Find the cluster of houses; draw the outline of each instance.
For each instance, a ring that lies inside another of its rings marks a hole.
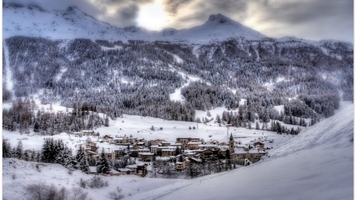
[[[129,165],[122,169],[113,170],[112,175],[135,174],[143,176],[147,175],[147,163],[153,162],[164,159],[174,162],[176,170],[179,171],[186,170],[188,162],[198,163],[213,162],[221,160],[229,160],[233,163],[247,166],[260,160],[262,156],[266,155],[265,143],[258,141],[244,145],[239,142],[235,142],[232,133],[228,142],[222,142],[216,141],[204,142],[199,138],[194,138],[190,137],[186,138],[176,138],[176,142],[170,142],[160,139],[152,140],[148,141],[143,138],[136,138],[131,135],[129,136],[117,136],[113,137],[109,135],[104,135],[96,142],[88,141],[85,147],[85,151],[87,155],[95,158],[99,158],[99,155],[97,143],[110,143],[110,150],[105,150],[106,156],[112,161],[120,158],[125,155],[136,158],[142,164]],[[81,136],[95,136],[94,131],[83,131]],[[93,168],[93,173],[97,171]]]

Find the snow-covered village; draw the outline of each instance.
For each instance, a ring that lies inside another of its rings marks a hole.
[[[266,165],[271,158],[282,158],[312,144],[297,136],[285,133],[281,134],[266,130],[256,130],[256,126],[252,128],[239,128],[220,125],[216,122],[202,123],[177,122],[148,117],[124,115],[122,118],[109,122],[112,126],[95,130],[84,130],[80,132],[62,133],[49,136],[36,134],[34,132],[26,133],[3,131],[3,146],[11,145],[12,158],[3,158],[3,196],[12,199],[8,197],[13,194],[10,189],[14,187],[20,190],[31,182],[40,182],[44,181],[58,187],[83,188],[77,190],[78,194],[86,197],[101,198],[123,197],[137,199],[147,199],[143,194],[157,196],[160,192],[154,192],[154,188],[176,183],[180,180],[194,179],[196,184],[201,183],[205,176],[237,172],[252,167],[261,162],[261,166]],[[317,129],[338,129],[351,126],[347,125],[349,117],[353,116],[353,105],[345,102],[335,117],[343,119],[334,128],[330,123],[333,119],[326,120],[319,125],[315,125],[306,129],[304,137],[318,138],[318,131],[312,134]],[[41,108],[59,112],[64,107],[48,105]],[[15,199],[22,199],[23,193],[19,193]],[[251,172],[243,172],[252,174],[256,172],[253,167]],[[206,112],[201,112],[200,117],[206,116]],[[218,109],[210,111],[213,113],[221,111]],[[293,169],[297,170],[299,165],[297,163]],[[343,149],[335,148],[335,153]],[[6,149],[2,153],[7,154]],[[305,163],[308,159],[299,164]],[[51,151],[54,155],[49,155]],[[50,185],[40,185],[45,187]],[[100,196],[96,191],[100,191]]]
[[[192,178],[214,173],[235,169],[241,166],[246,166],[259,161],[261,157],[266,156],[269,150],[288,140],[295,135],[283,133],[278,134],[270,129],[272,122],[268,123],[261,129],[255,126],[247,126],[243,128],[236,128],[222,120],[220,123],[212,117],[210,112],[217,113],[225,109],[219,108],[208,112],[200,112],[201,118],[211,118],[210,122],[201,123],[177,122],[148,117],[134,116],[124,116],[116,120],[110,120],[110,127],[93,130],[83,130],[79,132],[65,132],[48,136],[34,132],[21,132],[17,134],[4,131],[4,142],[22,152],[19,158],[29,161],[60,163],[71,170],[79,169],[88,174],[127,175],[138,175],[143,177],[184,178]],[[41,109],[54,113],[59,112],[64,112],[64,107],[52,105],[44,105]],[[106,159],[104,163],[109,163],[103,170],[97,164],[102,157]],[[300,131],[302,126],[295,126]],[[16,154],[16,149],[11,153]],[[47,155],[42,151],[48,151]],[[75,158],[78,160],[70,160]]]

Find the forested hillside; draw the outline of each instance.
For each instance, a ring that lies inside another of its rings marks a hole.
[[[195,121],[195,110],[209,110],[223,105],[228,109],[238,109],[240,98],[247,99],[247,106],[240,106],[238,115],[242,123],[235,123],[241,125],[262,118],[263,111],[274,119],[283,119],[285,115],[291,117],[316,118],[332,116],[334,109],[338,108],[340,98],[353,101],[353,49],[351,44],[333,41],[312,42],[290,38],[276,39],[248,40],[241,38],[232,38],[225,41],[206,44],[192,44],[188,42],[148,41],[111,42],[103,40],[78,39],[70,40],[52,40],[41,38],[17,36],[4,40],[5,55],[3,71],[3,101],[9,101],[21,97],[29,102],[37,94],[43,104],[58,103],[75,110],[66,119],[70,121],[65,129],[76,130],[98,126],[105,124],[105,119],[93,116],[89,110],[104,113],[112,119],[124,114],[131,114],[156,117],[170,120]],[[26,114],[28,103],[4,111],[4,129],[17,129],[22,118],[27,119],[24,128],[34,128],[44,113]],[[186,101],[176,102],[168,96],[178,88]],[[278,113],[273,107],[279,105],[285,105],[285,113]],[[196,76],[198,81],[192,83],[188,76]],[[86,123],[90,119],[96,123]]]

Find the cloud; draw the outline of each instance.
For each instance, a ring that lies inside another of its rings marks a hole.
[[[138,14],[139,9],[137,5],[136,4],[132,4],[130,5],[126,8],[121,11],[120,9],[118,12],[118,13],[121,19],[127,20],[131,20],[136,19],[136,18]]]
[[[349,41],[353,41],[353,0],[340,0],[336,1],[332,0],[310,0],[306,1],[294,0],[289,0],[285,1],[279,0],[264,0],[259,2],[259,4],[254,4],[253,13],[258,11],[260,15],[250,17],[255,17],[254,23],[257,29],[270,36],[279,37],[289,35],[293,35],[300,37],[317,40],[325,38],[335,39]],[[263,23],[263,28],[259,29],[258,25]]]
[[[94,16],[103,21],[109,22],[111,24],[115,26],[122,27],[137,25],[137,20],[138,14],[140,10],[140,6],[146,5],[155,1],[153,0],[98,0],[90,0],[94,6],[100,9],[101,11],[98,15]]]
[[[207,21],[210,15],[219,13],[231,18],[237,21],[240,21],[246,16],[247,4],[245,0],[222,0],[218,1],[214,0],[197,0],[193,1],[189,0],[166,0],[165,2],[166,10],[173,14],[174,16],[173,20],[171,21],[169,25],[176,28],[190,28],[188,27],[199,25]]]
[[[265,8],[266,19],[276,21],[293,24],[306,22],[312,20],[312,21],[317,20],[320,18],[328,19],[329,18],[333,18],[342,15],[348,15],[351,17],[353,14],[353,5],[352,0],[340,0],[336,1],[332,0],[311,0],[307,1],[277,1],[272,6],[269,0]]]
[[[193,0],[167,0],[164,2],[165,10],[168,12],[174,14],[176,14],[178,9],[181,4],[183,4],[191,2]]]

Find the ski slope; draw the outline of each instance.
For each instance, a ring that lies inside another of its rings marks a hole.
[[[233,171],[216,174],[195,179],[172,184],[149,191],[128,197],[127,199],[169,199],[193,198],[196,200],[202,199],[206,200],[211,199],[309,199],[353,199],[353,141],[354,107],[351,103],[342,102],[340,108],[335,115],[302,132],[297,136],[270,152],[270,158],[266,159],[248,167],[244,167]]]

